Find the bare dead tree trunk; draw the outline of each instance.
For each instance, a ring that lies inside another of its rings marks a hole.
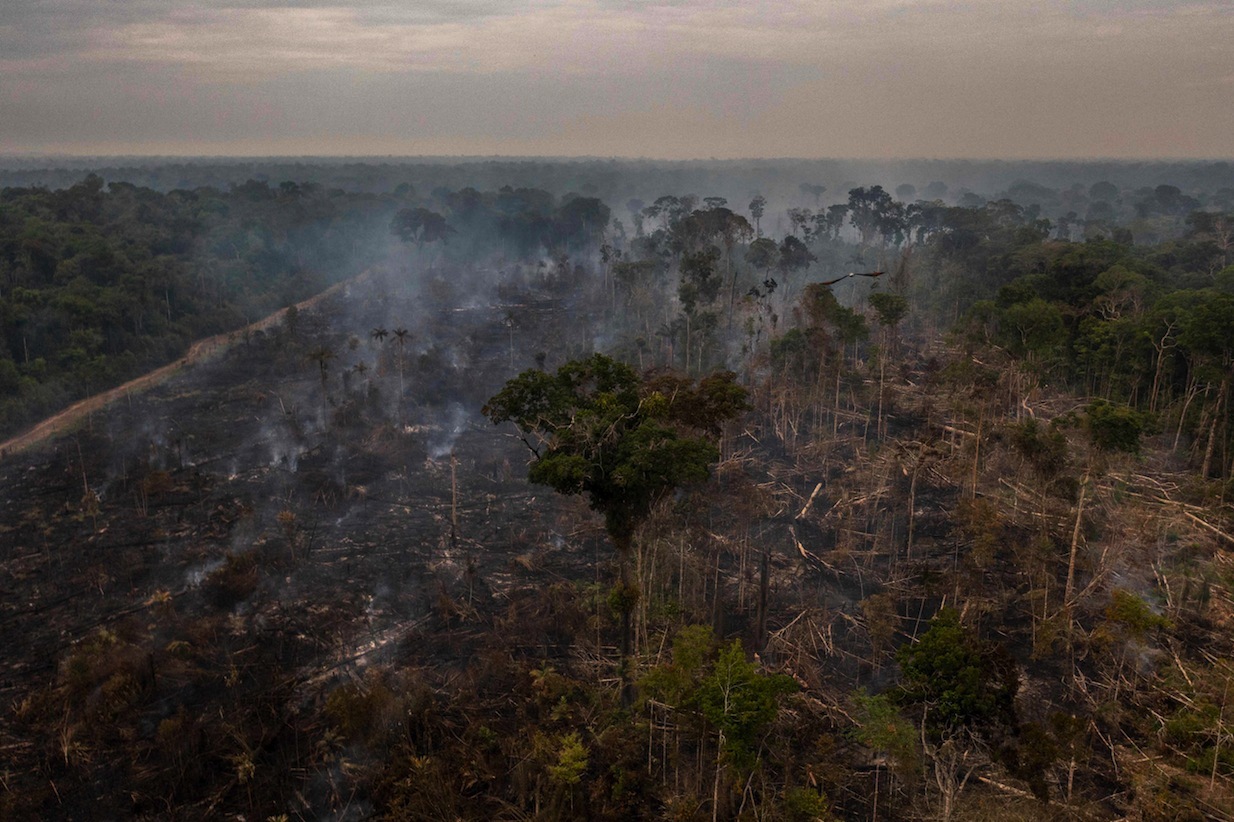
[[[1063,600],[1063,608],[1070,615],[1072,604],[1071,600],[1074,588],[1075,567],[1081,533],[1083,513],[1088,485],[1091,474],[1091,464],[1087,469],[1081,484],[1069,555],[1068,569]]]
[[[931,761],[933,774],[941,803],[939,818],[945,822],[949,822],[954,814],[956,801],[973,774],[982,763],[983,758],[978,749],[976,741],[964,734],[952,735],[936,746],[927,742],[923,723],[922,737],[923,749]]]
[[[769,594],[769,571],[770,551],[769,542],[765,542],[762,553],[760,564],[760,577],[756,624],[755,648],[760,654],[765,650],[767,638],[766,622]]]
[[[976,434],[974,441],[974,450],[972,470],[972,482],[971,499],[975,499],[978,489],[981,441],[984,418],[984,404],[979,406]]]
[[[911,476],[908,506],[908,515],[905,558],[906,562],[911,562],[911,554],[915,529],[915,499],[919,475],[925,461],[924,448],[919,454]]]
[[[1218,422],[1221,417],[1221,411],[1228,388],[1229,380],[1228,375],[1222,381],[1215,404],[1209,430],[1205,453],[1200,473],[1201,478],[1206,479],[1208,478],[1215,446]]]
[[[1172,450],[1177,451],[1187,412],[1191,403],[1200,392],[1199,388],[1194,376],[1189,376],[1184,405],[1180,413],[1175,436],[1172,445]],[[1205,386],[1204,393],[1207,393],[1209,386]]]
[[[838,418],[840,407],[840,398],[841,376],[843,365],[843,354],[838,357],[837,366],[834,407],[833,412],[832,438],[836,437],[838,430]]]
[[[1153,340],[1153,346],[1157,353],[1153,381],[1150,393],[1149,411],[1156,412],[1166,350],[1174,347],[1172,337],[1175,325],[1172,321],[1167,326],[1166,330],[1159,340]]]
[[[453,548],[457,548],[458,542],[458,511],[457,507],[458,497],[456,476],[457,464],[457,456],[452,452],[451,455],[451,544]]]
[[[637,603],[635,599],[638,589],[632,566],[633,534],[622,533],[611,535],[616,545],[619,557],[619,596],[617,601],[621,612],[621,634],[620,657],[618,665],[623,706],[629,708],[633,703],[635,695],[631,667],[632,637],[632,614]]]
[[[885,382],[885,366],[887,355],[886,345],[884,345],[884,351],[880,352],[879,361],[879,385],[877,411],[877,416],[876,435],[880,441],[884,438],[883,413]]]

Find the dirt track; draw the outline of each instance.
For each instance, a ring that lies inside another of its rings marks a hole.
[[[12,455],[26,451],[56,436],[73,430],[91,415],[116,401],[159,385],[179,372],[183,367],[208,362],[226,352],[247,334],[273,327],[282,321],[288,309],[283,308],[245,327],[200,340],[194,343],[183,357],[114,388],[91,396],[42,421],[26,431],[0,443],[0,460]],[[365,280],[371,273],[366,271],[353,278],[336,284],[316,295],[295,305],[301,311],[311,308],[322,300],[348,286]]]

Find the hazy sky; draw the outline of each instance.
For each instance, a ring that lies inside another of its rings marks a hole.
[[[404,2],[219,0],[0,0],[0,153],[620,155],[671,158],[744,157],[1234,157],[1234,3],[1229,0],[830,0],[767,2],[756,0],[408,0]]]

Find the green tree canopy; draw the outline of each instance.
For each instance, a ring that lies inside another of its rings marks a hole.
[[[1128,406],[1115,404],[1099,398],[1088,405],[1084,423],[1093,444],[1100,450],[1106,452],[1118,451],[1137,455],[1140,450],[1140,439],[1144,429],[1143,415]]]
[[[725,752],[739,770],[747,772],[757,764],[763,734],[779,712],[779,696],[796,691],[794,679],[782,674],[767,675],[759,672],[756,666],[747,661],[739,639],[721,648],[711,673],[700,685],[697,698],[701,712],[708,722],[722,732]]]
[[[528,479],[565,494],[586,494],[593,509],[603,514],[607,531],[623,556],[629,549],[634,530],[662,495],[678,487],[705,480],[719,454],[714,442],[724,421],[733,418],[746,407],[745,390],[738,385],[732,372],[717,373],[698,382],[667,375],[644,381],[631,367],[601,354],[566,363],[553,374],[531,369],[510,380],[486,405],[483,412],[495,423],[514,421],[534,455]]]
[[[391,223],[391,231],[405,243],[414,243],[421,248],[427,243],[447,240],[450,235],[456,233],[443,216],[437,213],[421,207],[411,209],[401,209]]]
[[[765,271],[776,266],[779,260],[779,247],[772,239],[761,237],[751,243],[745,255],[745,260],[757,270]]]
[[[907,299],[901,295],[883,292],[873,292],[869,298],[869,303],[874,308],[880,325],[894,328],[907,315],[909,307]]]
[[[935,734],[964,728],[987,733],[1000,728],[1015,728],[1017,724],[1014,703],[1018,682],[1014,661],[998,648],[980,640],[961,624],[959,612],[945,607],[931,621],[930,628],[917,643],[902,646],[897,654],[902,674],[899,697],[902,704],[924,706],[926,710],[926,729]]]

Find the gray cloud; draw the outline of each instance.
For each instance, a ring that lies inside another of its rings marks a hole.
[[[628,0],[441,1],[410,4],[339,2],[190,2],[34,0],[0,8],[0,145],[9,150],[306,153],[530,153],[674,156],[1200,156],[1234,156],[1234,16],[1226,3],[1135,0],[1022,3],[1011,0],[788,0],[772,3],[707,0],[643,3]]]

